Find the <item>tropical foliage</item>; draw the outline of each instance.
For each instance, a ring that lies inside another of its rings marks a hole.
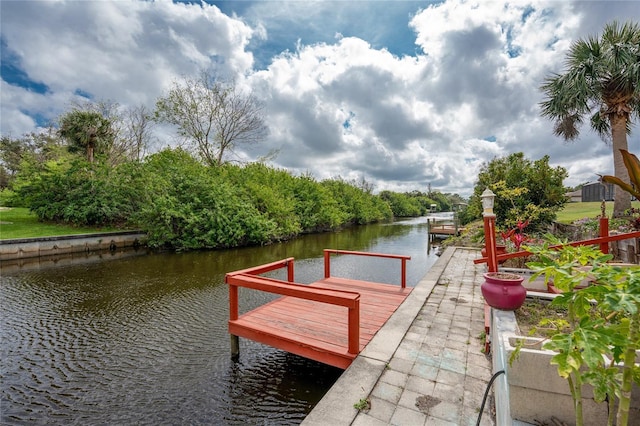
[[[422,204],[417,197],[412,197],[405,194],[388,191],[384,191],[379,194],[384,200],[388,202],[395,216],[402,217],[409,217],[422,215],[430,210]]]
[[[270,167],[263,163],[235,164],[222,159],[235,143],[252,141],[263,131],[258,109],[251,109],[252,117],[227,116],[218,109],[228,107],[242,116],[242,100],[250,103],[251,99],[240,96],[233,87],[213,80],[204,80],[176,89],[168,98],[159,100],[156,119],[189,119],[190,110],[180,112],[179,105],[194,107],[198,112],[211,106],[217,115],[189,130],[181,130],[196,143],[204,143],[200,150],[168,149],[144,156],[151,140],[149,114],[144,108],[121,110],[118,105],[107,102],[86,103],[61,116],[59,129],[18,139],[3,137],[0,142],[0,205],[29,207],[41,220],[84,226],[140,229],[148,233],[150,246],[181,249],[218,248],[256,244],[266,244],[291,238],[302,233],[318,232],[427,213],[432,205],[447,211],[457,197],[429,190],[428,195],[417,191],[402,194],[384,190],[381,195],[373,195],[373,186],[364,180],[348,181],[338,177],[319,182],[311,175],[295,176],[286,170]],[[250,125],[244,118],[254,123],[253,131],[246,126],[247,133],[227,133],[228,127]],[[199,106],[179,104],[175,96],[187,96]],[[208,105],[204,99],[213,93],[221,98]],[[223,132],[229,139],[224,144],[217,132]],[[202,149],[208,150],[216,155],[208,157]],[[190,135],[189,131],[207,133]]]
[[[622,267],[607,262],[613,258],[590,246],[573,247],[566,245],[560,250],[550,249],[550,244],[559,244],[558,240],[551,240],[546,245],[526,248],[536,255],[537,261],[527,265],[536,272],[531,279],[542,275],[564,293],[553,300],[552,305],[564,307],[568,312],[568,319],[545,319],[541,326],[559,330],[542,347],[557,353],[550,362],[557,366],[558,374],[567,380],[573,397],[577,426],[585,425],[582,403],[583,384],[592,384],[594,398],[600,402],[607,401],[609,414],[608,425],[626,426],[630,419],[630,402],[633,383],[640,384],[640,369],[636,364],[636,352],[640,347],[640,267]],[[582,288],[578,287],[586,282],[595,283]]]
[[[16,180],[20,185],[14,186],[17,196],[42,220],[63,222],[79,225],[135,227],[147,232],[151,246],[181,249],[216,248],[270,243],[291,238],[302,233],[334,230],[348,225],[372,223],[393,218],[394,214],[390,205],[383,197],[369,193],[341,179],[333,179],[319,182],[310,176],[295,176],[284,170],[272,168],[260,163],[253,163],[242,166],[228,164],[218,167],[207,166],[183,149],[167,149],[150,156],[141,162],[128,162],[113,166],[105,162],[90,163],[79,157],[71,161],[49,161],[37,172]],[[413,199],[409,195],[386,193],[393,199]],[[418,216],[423,211],[418,208],[411,213]]]
[[[555,74],[547,78],[541,88],[547,98],[541,104],[543,116],[555,120],[554,133],[568,141],[575,140],[584,121],[588,118],[591,128],[595,131],[606,141],[612,141],[614,165],[614,175],[623,182],[628,182],[629,177],[625,168],[620,152],[628,149],[627,135],[630,131],[633,120],[640,118],[640,28],[638,24],[629,22],[623,25],[615,22],[606,25],[600,38],[590,37],[576,41],[571,47],[566,59],[566,71],[562,74]],[[620,216],[631,207],[629,193],[616,186],[614,206],[614,216]]]
[[[77,160],[71,163],[49,162],[42,171],[35,175],[16,189],[16,194],[41,220],[65,222],[77,225],[105,226],[126,224],[133,213],[139,206],[143,189],[139,186],[131,185],[131,167],[125,165],[115,168],[107,167],[102,163],[89,163],[84,160]]]
[[[70,152],[80,152],[86,155],[87,162],[94,163],[94,154],[100,154],[106,152],[112,144],[114,139],[114,133],[109,120],[96,111],[73,110],[61,118],[60,123],[59,133],[62,138],[68,141],[68,148]]]
[[[626,150],[621,150],[621,155],[631,183],[626,182],[615,176],[606,175],[601,177],[601,180],[606,183],[611,183],[616,185],[637,199],[640,199],[640,161],[636,155]]]
[[[497,222],[506,229],[517,227],[518,222],[529,221],[528,229],[533,232],[542,229],[555,219],[556,212],[562,208],[567,201],[563,181],[568,175],[566,170],[562,167],[550,167],[549,162],[549,157],[545,156],[535,162],[525,158],[523,153],[514,153],[507,156],[496,158],[482,166],[468,208],[460,215],[463,222],[467,223],[481,217],[482,209],[480,194],[487,188],[491,189],[496,195],[494,207]]]

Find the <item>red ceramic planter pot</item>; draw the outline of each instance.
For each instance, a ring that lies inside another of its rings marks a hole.
[[[481,286],[482,293],[486,301],[491,307],[502,310],[513,310],[517,309],[523,304],[526,297],[526,289],[522,284],[524,277],[517,274],[498,272],[484,273],[485,280]]]

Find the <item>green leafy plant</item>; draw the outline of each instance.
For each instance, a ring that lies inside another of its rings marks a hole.
[[[624,149],[620,149],[625,168],[626,168],[629,175],[630,184],[615,176],[607,175],[601,176],[601,180],[606,183],[611,183],[619,187],[626,192],[632,195],[637,199],[640,199],[640,161],[637,156]]]
[[[558,374],[567,380],[574,402],[577,426],[584,425],[582,406],[582,388],[584,384],[592,384],[595,401],[609,401],[609,425],[624,426],[628,425],[631,391],[633,382],[640,383],[640,368],[636,364],[636,352],[640,347],[640,267],[622,267],[608,262],[613,258],[590,246],[564,246],[560,250],[552,249],[548,242],[539,247],[526,247],[537,256],[537,261],[527,264],[535,272],[532,279],[543,276],[546,282],[552,281],[563,293],[553,301],[553,305],[565,307],[568,312],[569,329],[557,332],[544,343],[543,348],[557,352],[550,362],[557,366]],[[549,237],[552,245],[560,242]],[[618,410],[614,410],[616,398],[618,402]],[[584,282],[591,283],[583,288]]]
[[[354,408],[355,408],[360,411],[366,410],[370,409],[371,405],[370,399],[366,398],[361,398],[358,402],[354,404]]]

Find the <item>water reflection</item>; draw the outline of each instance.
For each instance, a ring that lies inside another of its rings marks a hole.
[[[357,227],[330,234],[309,235],[287,243],[222,251],[179,253],[153,253],[142,256],[106,256],[100,261],[85,257],[76,258],[76,263],[61,261],[35,268],[3,265],[0,290],[1,387],[1,422],[8,424],[280,424],[298,424],[340,375],[340,370],[242,339],[240,363],[232,363],[229,358],[229,338],[226,327],[228,316],[228,290],[223,282],[225,272],[295,256],[296,281],[309,282],[322,278],[322,249],[331,248],[405,254],[413,256],[408,265],[407,283],[414,286],[436,259],[427,253],[427,239],[424,219],[391,224]],[[337,275],[399,283],[399,260],[386,264],[378,259],[341,256],[333,259],[332,272]],[[241,309],[248,309],[263,303],[273,296],[243,291]]]

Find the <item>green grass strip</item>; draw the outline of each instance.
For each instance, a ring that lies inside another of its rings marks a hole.
[[[35,214],[31,213],[27,208],[8,208],[0,207],[0,240],[9,239],[71,235],[101,232],[114,231],[117,229],[109,228],[79,227],[63,224],[39,222]]]
[[[576,202],[574,203],[567,203],[562,210],[557,213],[556,221],[559,222],[568,224],[580,219],[587,218],[596,218],[600,216],[601,212],[601,202]],[[611,201],[606,203],[606,214],[608,218],[612,216],[614,203]],[[636,201],[631,203],[634,208],[640,208],[640,202]]]

